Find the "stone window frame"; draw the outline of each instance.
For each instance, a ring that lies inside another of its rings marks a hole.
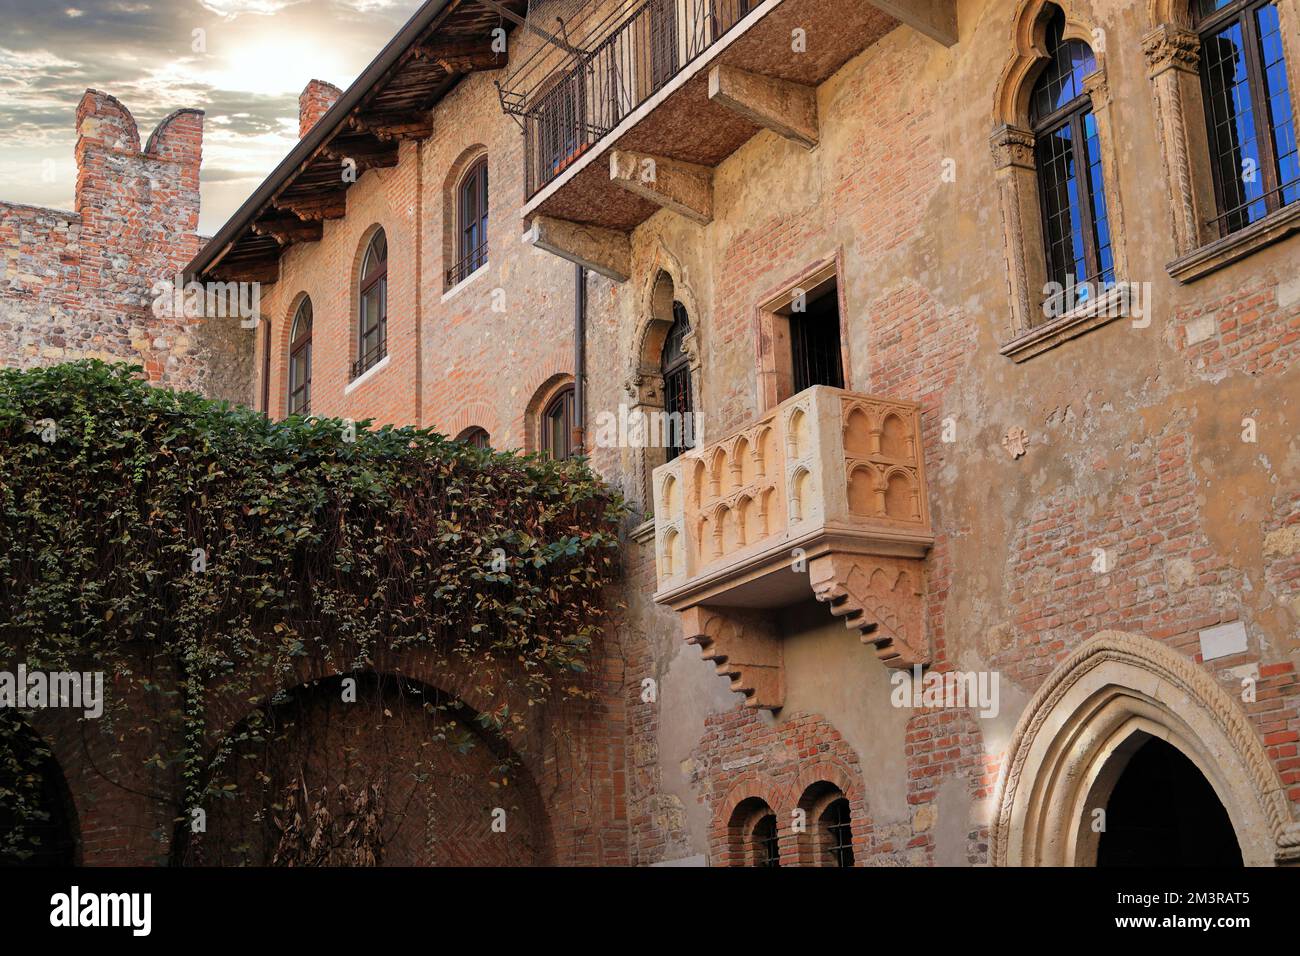
[[[757,357],[756,381],[758,414],[761,416],[795,394],[792,346],[788,317],[782,314],[801,293],[809,296],[830,282],[835,282],[840,322],[840,352],[845,391],[853,391],[853,379],[850,343],[846,284],[843,280],[843,249],[837,249],[834,254],[802,268],[799,273],[776,284],[762,294],[755,309],[754,320]]]
[[[289,320],[286,324],[287,334],[285,346],[286,361],[284,377],[285,405],[285,415],[298,414],[310,415],[311,399],[313,334],[314,326],[314,307],[310,295],[303,291],[296,299]],[[294,376],[295,358],[299,352],[306,350],[306,403],[303,410],[296,412],[292,409],[296,383]],[[299,319],[303,317],[303,309],[307,310],[306,320],[307,326],[305,333],[295,339],[294,330],[298,328]]]
[[[638,323],[634,338],[631,361],[624,387],[630,400],[629,417],[663,412],[665,402],[661,361],[664,344],[674,321],[673,302],[681,302],[686,311],[691,330],[683,338],[683,347],[687,355],[693,414],[698,415],[705,406],[703,389],[701,327],[705,321],[691,283],[680,262],[661,249],[655,265],[649,270],[638,301]],[[632,449],[633,493],[627,497],[647,508],[653,507],[652,478],[654,469],[667,462],[666,450],[661,448]]]
[[[1201,40],[1193,24],[1191,0],[1150,0],[1149,13],[1153,28],[1142,37],[1142,47],[1154,101],[1157,137],[1166,173],[1166,183],[1173,228],[1174,258],[1165,265],[1170,277],[1187,284],[1240,260],[1300,230],[1300,202],[1284,206],[1236,232],[1220,238],[1212,222],[1219,212],[1215,193],[1199,63]],[[1294,112],[1300,104],[1300,0],[1272,0],[1278,15]]]
[[[1096,43],[1097,28],[1078,18],[1068,0],[1022,0],[1013,23],[1014,51],[1002,72],[995,97],[994,126],[990,142],[998,192],[1011,304],[1008,328],[998,352],[1018,363],[1057,345],[1129,314],[1126,238],[1108,69],[1104,45]],[[1055,7],[1065,15],[1064,40],[1078,40],[1090,46],[1097,68],[1082,81],[1096,122],[1111,241],[1115,283],[1112,289],[1047,322],[1042,321],[1047,282],[1047,265],[1034,138],[1029,119],[1029,105],[1034,84],[1049,58],[1045,42],[1046,27]]]

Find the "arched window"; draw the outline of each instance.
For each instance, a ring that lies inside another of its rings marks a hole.
[[[752,840],[754,865],[758,867],[776,868],[780,866],[777,821],[775,814],[769,813],[762,816],[754,826]]]
[[[831,802],[823,812],[820,819],[826,855],[826,865],[841,867],[852,867],[854,863],[850,806],[847,798],[839,797]]]
[[[485,429],[475,426],[465,430],[458,436],[456,440],[476,448],[485,449],[490,449],[490,435]]]
[[[360,282],[358,334],[356,359],[352,366],[352,379],[356,378],[374,366],[386,356],[387,308],[387,246],[385,232],[380,228],[370,241],[363,260]]]
[[[1091,49],[1080,40],[1064,40],[1065,16],[1057,7],[1047,24],[1046,39],[1049,60],[1032,90],[1029,115],[1034,140],[1040,191],[1048,281],[1068,290],[1086,282],[1095,285],[1115,282],[1114,269],[1097,127],[1090,96],[1084,90],[1083,79],[1098,68]],[[1060,312],[1059,304],[1049,303],[1046,310]]]
[[[1201,45],[1201,73],[1213,179],[1218,212],[1215,222],[1219,236],[1227,235],[1300,198],[1300,163],[1277,7],[1268,0],[1193,0],[1193,11]]]
[[[288,415],[310,415],[311,390],[312,332],[313,315],[310,298],[304,298],[293,319],[290,336]]]
[[[684,342],[691,329],[685,306],[674,300],[672,307],[673,320],[666,337],[661,356],[661,370],[664,382],[664,410],[666,414],[666,433],[664,437],[668,460],[672,460],[693,446],[695,433],[689,359]]]
[[[488,158],[483,156],[473,164],[463,177],[457,190],[456,207],[457,230],[456,237],[456,265],[448,272],[446,284],[448,288],[462,281],[486,263],[488,254]]]
[[[573,386],[569,385],[554,396],[544,409],[540,424],[540,443],[542,451],[552,459],[561,460],[571,457],[574,453],[573,438],[573,426],[575,391]]]

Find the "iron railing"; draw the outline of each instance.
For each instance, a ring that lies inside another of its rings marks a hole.
[[[466,255],[450,269],[446,272],[445,281],[445,287],[448,291],[463,281],[488,262],[488,244],[486,240]]]
[[[646,0],[631,9],[614,28],[602,31],[598,42],[589,47],[575,47],[559,69],[554,70],[516,101],[524,131],[526,192],[530,199],[562,174],[613,129],[731,31],[761,0]]]
[[[387,356],[387,346],[386,339],[381,339],[381,341],[356,360],[351,363],[351,381],[356,379],[375,366]]]

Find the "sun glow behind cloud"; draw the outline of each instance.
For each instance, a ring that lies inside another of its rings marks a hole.
[[[70,209],[74,184],[75,109],[86,87],[98,88],[119,98],[136,116],[143,141],[162,118],[182,106],[206,110],[201,232],[213,234],[297,142],[297,95],[310,79],[319,78],[347,87],[419,5],[419,0],[80,0],[75,8],[48,5],[48,0],[14,0],[9,30],[0,41],[0,199]],[[195,51],[195,30],[203,30],[201,50]]]

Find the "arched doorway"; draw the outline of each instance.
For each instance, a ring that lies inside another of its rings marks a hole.
[[[1101,867],[1150,866],[1242,866],[1242,854],[1227,812],[1208,780],[1186,756],[1164,740],[1138,733],[1126,760],[1118,755],[1111,759],[1124,762],[1105,808],[1104,828],[1099,835],[1096,864]]]
[[[78,864],[78,826],[76,812],[66,780],[59,764],[44,741],[22,719],[0,714],[0,719],[17,721],[17,726],[9,737],[14,745],[13,751],[0,761],[0,785],[10,797],[11,803],[0,802],[0,866],[22,865],[67,867]],[[21,811],[14,803],[22,804]]]
[[[206,831],[177,842],[179,861],[187,865],[384,866],[540,866],[553,861],[549,826],[538,788],[504,742],[483,730],[477,714],[437,689],[416,681],[385,674],[361,673],[302,684],[236,726],[229,735],[228,773],[217,785],[234,784],[233,798],[206,802]]]
[[[1113,822],[1121,828],[1105,859],[1136,855],[1134,832],[1155,814],[1171,814],[1186,795],[1151,779],[1165,773],[1194,783],[1203,797],[1189,809],[1204,821],[1217,820],[1219,853],[1230,853],[1215,806],[1224,812],[1245,866],[1269,866],[1300,860],[1300,824],[1292,820],[1285,789],[1255,727],[1237,703],[1200,664],[1164,644],[1139,635],[1108,630],[1083,643],[1045,679],[1022,714],[1009,744],[997,788],[991,854],[995,866],[1091,866],[1099,862],[1102,828],[1096,825],[1102,810],[1108,830]],[[1145,744],[1156,739],[1177,753],[1177,761],[1158,745],[1142,754]],[[1166,820],[1162,838],[1150,833],[1147,840],[1171,839]]]

